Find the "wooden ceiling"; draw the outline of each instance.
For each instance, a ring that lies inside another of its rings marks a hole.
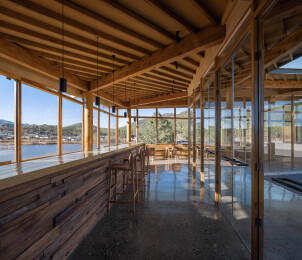
[[[34,0],[1,0],[0,5],[0,39],[7,41],[22,47],[32,55],[43,59],[55,66],[61,71],[62,65],[62,12],[64,12],[64,72],[75,77],[84,82],[88,82],[82,91],[93,89],[93,91],[102,90],[99,94],[115,100],[116,104],[135,102],[142,98],[146,99],[152,97],[186,91],[200,63],[203,59],[205,50],[210,47],[222,42],[224,38],[223,26],[220,26],[220,21],[227,4],[228,0],[188,0],[184,1],[164,0],[62,0],[50,0],[46,1]],[[173,57],[169,57],[169,51],[177,51]],[[99,57],[97,57],[97,37],[99,42]],[[202,46],[201,48],[194,47],[194,42]],[[97,72],[97,63],[99,59],[99,74]],[[113,88],[113,76],[116,82]],[[112,55],[115,55],[114,66]],[[187,43],[181,40],[187,38]]]

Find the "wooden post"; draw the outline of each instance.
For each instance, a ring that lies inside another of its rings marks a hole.
[[[268,161],[270,165],[271,162],[271,156],[272,158],[271,153],[271,97],[268,97],[268,117],[267,121],[268,120],[267,124],[268,130]]]
[[[190,156],[191,140],[191,126],[190,121],[191,123],[190,107],[190,99],[191,99],[189,95],[188,97],[188,165],[190,168]]]
[[[246,97],[244,97],[243,100],[243,107],[245,111],[245,127],[243,131],[243,139],[244,147],[244,151],[245,163],[247,159],[247,148],[246,150],[247,142],[247,135],[246,137],[247,133],[247,116],[246,101]]]
[[[100,106],[98,106],[97,115],[97,147],[99,150],[101,145],[100,144]]]
[[[233,145],[232,147],[233,141],[233,84],[233,80],[228,83],[230,83],[228,87],[226,89],[226,109],[231,112],[231,123],[230,128],[225,129],[225,140],[227,145],[225,149],[227,150],[226,155],[228,157],[233,157]],[[234,75],[234,71],[232,68],[232,75]],[[232,60],[233,62],[233,59]],[[229,146],[230,145],[232,146]]]
[[[220,205],[221,201],[221,162],[220,158],[221,140],[221,109],[220,78],[220,74],[219,70],[215,72],[215,77],[214,82],[216,98],[215,99],[215,204],[216,206]],[[217,57],[215,62],[216,64],[217,62]]]
[[[110,107],[108,107],[108,146],[110,146],[110,138],[111,140],[110,135],[111,131],[110,130]]]
[[[84,152],[85,148],[85,140],[84,142],[85,138],[85,99],[83,96],[82,100],[83,104],[82,105],[82,149]]]
[[[295,133],[295,108],[294,97],[292,94],[291,99],[291,165],[292,169],[294,169],[295,151]]]
[[[200,135],[201,145],[200,164],[200,180],[203,185],[204,183],[204,103],[205,103],[203,86],[203,80],[201,77],[200,84],[200,109],[201,111],[200,116],[200,125],[201,131],[200,130],[201,137]]]
[[[156,144],[158,144],[158,109],[156,106]]]
[[[251,251],[252,259],[263,259],[263,242],[264,238],[263,230],[264,208],[264,171],[263,167],[264,157],[264,132],[263,128],[264,124],[264,66],[264,42],[263,23],[263,19],[255,18],[253,9],[252,7],[251,22],[251,52],[252,74],[252,92],[253,90],[252,103],[252,150],[251,177]]]
[[[193,143],[192,147],[193,151],[193,167],[197,166],[196,165],[196,102],[195,89],[193,89],[193,105],[192,103],[193,109]]]
[[[62,144],[63,140],[62,131],[62,126],[63,122],[62,117],[62,94],[63,93],[59,92],[58,101],[58,118],[57,135],[57,144],[58,154],[61,155],[62,155]],[[82,144],[83,142],[83,137],[82,139]]]
[[[85,108],[85,130],[84,147],[84,151],[88,151],[93,149],[93,92],[91,91],[89,91],[85,93],[85,104],[84,102]]]
[[[131,107],[128,107],[127,110],[127,142],[131,143]]]
[[[138,115],[138,111],[139,113],[138,108],[136,108],[136,143],[139,143],[139,128]]]
[[[22,161],[22,107],[21,102],[22,102],[21,98],[22,94],[22,90],[21,81],[19,80],[15,80],[14,87],[14,101],[15,105],[14,110],[14,118],[15,116],[14,122],[15,120],[14,129],[14,161],[18,163]]]
[[[174,145],[176,145],[176,138],[177,140],[176,129],[177,125],[176,124],[176,107],[174,107]]]
[[[118,129],[119,129],[118,127],[119,123],[118,120],[118,109],[116,109],[116,140],[115,144],[118,145],[118,140],[119,136]]]

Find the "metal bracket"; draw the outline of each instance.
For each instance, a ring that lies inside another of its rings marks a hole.
[[[255,60],[258,61],[263,57],[263,51],[261,50],[256,52],[255,53]]]
[[[255,220],[257,226],[259,227],[263,227],[263,222],[262,218],[258,218],[258,216]]]

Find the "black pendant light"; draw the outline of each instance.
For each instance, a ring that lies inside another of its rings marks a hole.
[[[126,101],[126,80],[124,84],[125,88],[125,103]],[[128,117],[127,116],[127,111],[125,111],[124,114],[124,118]]]
[[[59,91],[62,92],[66,92],[67,90],[67,81],[65,77],[64,79],[64,6],[63,1],[65,0],[62,0],[62,76],[59,80]]]
[[[98,89],[99,83],[98,85],[99,70],[99,51],[98,46],[99,48],[98,40],[98,36],[97,39],[97,94],[95,98],[95,104],[96,106],[100,106],[100,97],[98,95]]]
[[[115,113],[116,109],[114,102],[114,63],[115,55],[112,55],[113,64],[112,62],[113,66],[112,68],[113,76],[113,100],[112,113]]]

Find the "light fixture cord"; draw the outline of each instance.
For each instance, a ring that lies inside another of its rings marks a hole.
[[[114,104],[114,55],[113,57],[113,106]]]
[[[99,83],[98,85],[99,81],[98,83],[99,71],[99,41],[98,43],[99,38],[97,36],[97,97],[98,95],[98,89]]]
[[[62,76],[64,79],[64,0],[62,0]]]

